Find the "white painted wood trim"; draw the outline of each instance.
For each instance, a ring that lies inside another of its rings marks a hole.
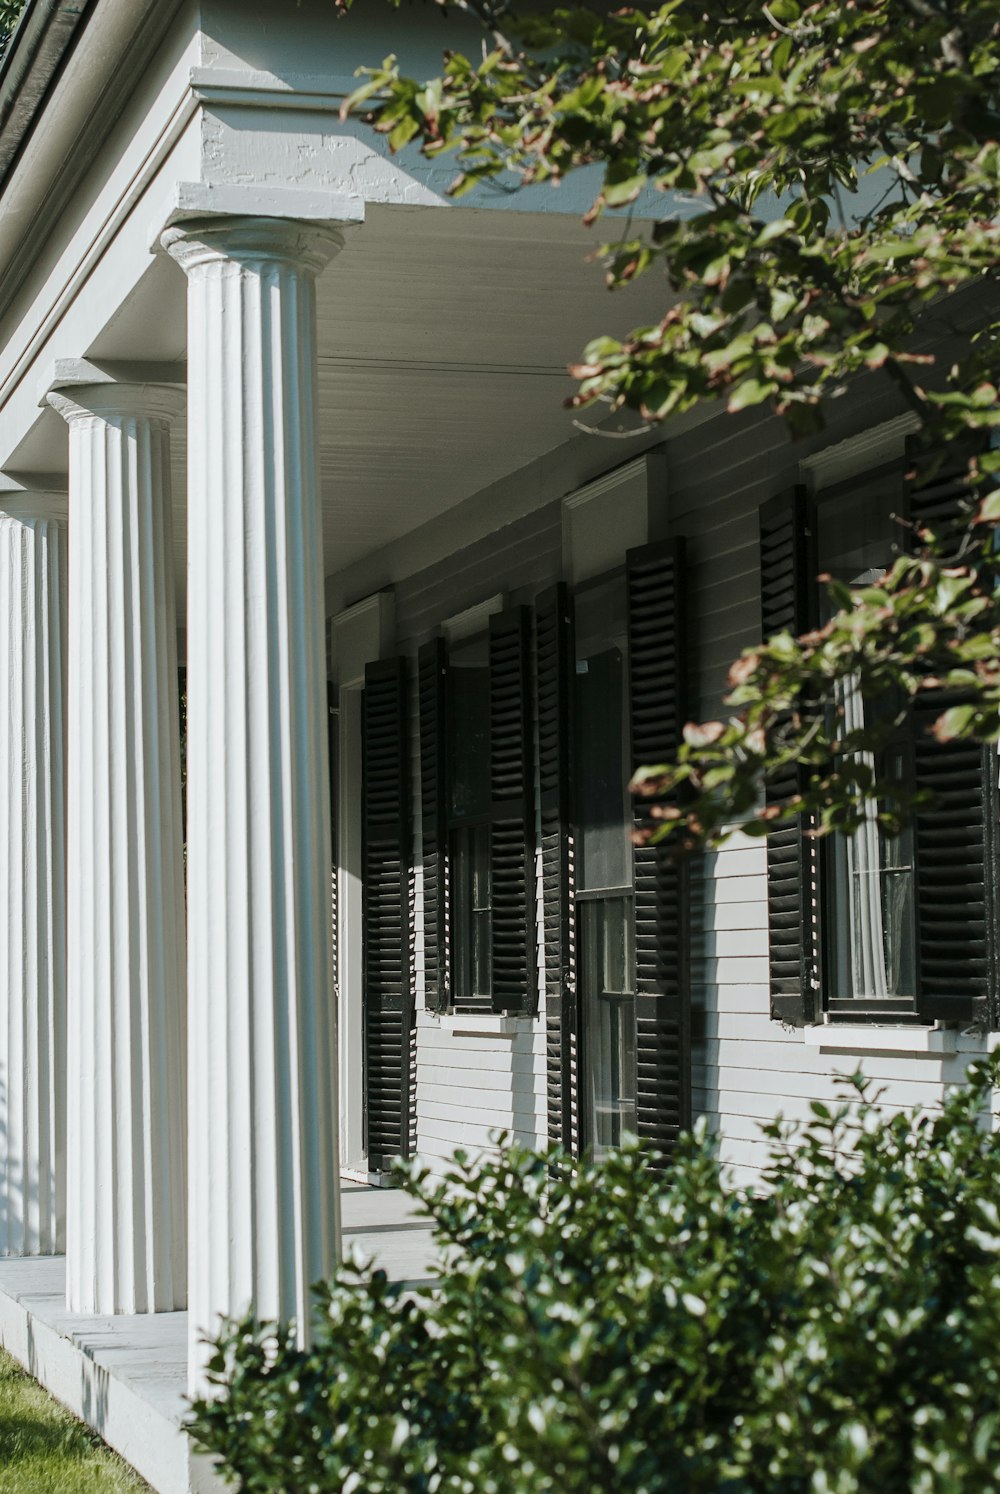
[[[647,458],[645,454],[621,465],[593,480],[563,498],[564,507],[571,510],[579,508],[614,491],[618,488],[636,478],[645,478],[647,474]]]
[[[341,689],[364,685],[365,665],[391,654],[394,647],[394,598],[391,591],[383,590],[371,594],[332,618],[332,675]]]
[[[486,630],[490,618],[501,613],[506,603],[506,593],[500,592],[444,620],[441,626],[443,634],[452,646]]]
[[[289,187],[254,183],[215,184],[196,182],[174,182],[151,226],[148,245],[152,252],[158,252],[164,232],[183,222],[208,218],[266,218],[340,227],[349,227],[363,223],[365,206],[363,197],[318,188]]]
[[[317,426],[316,276],[342,245],[338,235],[312,225],[258,219],[205,221],[189,231],[173,227],[163,241],[188,277],[189,422],[188,853],[190,1068],[190,1381],[193,1392],[204,1388],[202,1335],[217,1328],[219,1315],[256,1314],[296,1323],[299,1342],[308,1341],[314,1283],[329,1274],[339,1251],[336,1025],[330,929],[330,840],[328,732]]]
[[[66,561],[65,494],[21,493],[0,495],[0,673],[7,690],[0,746],[0,1100],[0,1256],[52,1254],[64,1248],[65,1200],[66,968],[64,733],[65,707]]]
[[[478,1036],[510,1036],[533,1031],[538,1020],[533,1017],[486,1013],[479,1014],[443,1013],[438,1019],[440,1027],[445,1032]]]
[[[811,479],[814,490],[819,491],[904,455],[906,438],[920,428],[920,421],[914,413],[908,412],[842,441],[831,445],[801,460],[800,467],[803,476]]]
[[[804,1045],[826,1052],[866,1054],[876,1053],[917,1057],[932,1057],[958,1052],[956,1029],[891,1026],[826,1024],[803,1029]]]
[[[183,394],[172,386],[90,384],[50,393],[49,401],[69,424],[69,575],[67,791],[67,1307],[72,1312],[105,1314],[171,1311],[186,1304],[185,1049],[185,931],[175,603],[170,480],[170,426],[183,407]]]

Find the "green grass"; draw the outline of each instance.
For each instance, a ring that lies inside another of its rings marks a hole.
[[[86,1494],[124,1494],[129,1491],[148,1491],[148,1486],[80,1422],[48,1396],[11,1358],[0,1350],[0,1494]]]

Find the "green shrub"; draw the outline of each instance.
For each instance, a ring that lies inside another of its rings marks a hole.
[[[804,1128],[771,1126],[767,1192],[747,1197],[726,1186],[712,1146],[699,1135],[686,1140],[665,1173],[638,1144],[593,1163],[506,1149],[497,1161],[456,1165],[446,1185],[410,1168],[404,1185],[432,1214],[445,1256],[434,1290],[416,1300],[377,1271],[346,1264],[320,1292],[313,1348],[298,1353],[287,1333],[250,1321],[229,1325],[217,1344],[211,1370],[219,1395],[194,1406],[193,1433],[245,1490],[340,1491],[344,1494],[592,1494],[596,1491],[759,1491],[763,1494],[989,1490],[1000,1486],[1000,1225],[997,1179],[1000,1142],[983,1111],[999,1068],[983,1063],[940,1113],[883,1117],[865,1091],[833,1112],[816,1103]]]

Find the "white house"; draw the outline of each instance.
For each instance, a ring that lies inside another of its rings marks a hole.
[[[564,409],[568,364],[597,330],[618,332],[661,316],[663,288],[650,282],[608,298],[579,218],[592,184],[447,201],[450,166],[388,155],[368,129],[338,116],[356,68],[396,51],[411,72],[433,74],[443,45],[477,41],[461,18],[362,0],[341,20],[332,0],[30,0],[0,72],[0,669],[8,690],[0,725],[0,1255],[0,1338],[166,1491],[187,1487],[186,1460],[149,1442],[155,1420],[176,1423],[184,1377],[158,1346],[186,1334],[191,1385],[200,1383],[200,1333],[239,1310],[297,1318],[338,1250],[339,1177],[359,1210],[400,1151],[444,1165],[455,1148],[489,1147],[500,1129],[527,1143],[611,1146],[626,1127],[666,1143],[696,1114],[712,1117],[737,1181],[752,1182],[761,1152],[757,1123],[835,1094],[835,1076],[863,1064],[895,1106],[934,1104],[997,1025],[996,763],[977,749],[931,747],[919,732],[897,742],[890,767],[944,791],[901,842],[868,834],[823,854],[789,831],[765,847],[739,841],[685,871],[630,841],[629,773],[670,753],[684,721],[717,712],[729,662],[764,631],[816,616],[812,578],[821,567],[850,580],[887,564],[900,533],[892,514],[946,510],[951,490],[906,491],[907,415],[875,374],[839,403],[824,436],[794,446],[770,415],[703,412],[650,432],[613,419],[584,430]],[[183,807],[178,665],[187,701]]]

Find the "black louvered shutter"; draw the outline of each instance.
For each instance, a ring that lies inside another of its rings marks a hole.
[[[363,709],[363,984],[365,1024],[365,1081],[369,1167],[374,1171],[384,1170],[394,1157],[409,1155],[410,1083],[412,1017],[409,896],[410,842],[406,713],[406,671],[402,658],[369,664],[366,669]]]
[[[579,1147],[578,1102],[578,1024],[571,909],[572,873],[570,854],[570,759],[571,707],[574,665],[572,608],[567,587],[561,583],[543,593],[536,601],[536,682],[539,742],[538,749],[543,893],[547,1102],[549,1140],[576,1154]]]
[[[431,1011],[445,1011],[450,1001],[447,935],[447,821],[446,645],[443,639],[435,639],[420,648],[418,657],[423,893],[423,933],[426,1006]]]
[[[659,845],[635,846],[637,1132],[666,1153],[691,1121],[691,1067],[688,872],[686,862]],[[633,769],[670,761],[679,746],[685,718],[686,647],[683,622],[684,542],[674,539],[627,553],[631,747]],[[644,806],[637,800],[636,823],[643,824]]]
[[[998,902],[998,763],[996,747],[969,742],[937,743],[928,730],[938,715],[961,697],[935,691],[918,698],[914,709],[913,764],[915,786],[934,797],[915,817],[916,871],[917,1011],[924,1020],[958,1020],[988,1028],[997,1026],[999,915]],[[967,520],[963,507],[968,495],[963,481],[968,451],[960,450],[928,481],[910,483],[907,492],[907,518],[918,528],[929,527],[947,544],[963,534]]]
[[[496,1012],[533,1014],[537,995],[532,795],[529,630],[529,610],[521,607],[491,617],[489,645],[490,673],[491,840],[490,853],[492,904],[492,1002]]]
[[[771,832],[766,841],[769,937],[770,1017],[793,1026],[804,1026],[818,1019],[819,954],[818,949],[818,852],[801,819]],[[795,488],[764,504],[759,511],[762,635],[765,641],[783,630],[798,635],[815,625],[817,608],[815,504],[803,488]],[[801,769],[792,766],[768,783],[768,800],[781,801],[803,789]]]

